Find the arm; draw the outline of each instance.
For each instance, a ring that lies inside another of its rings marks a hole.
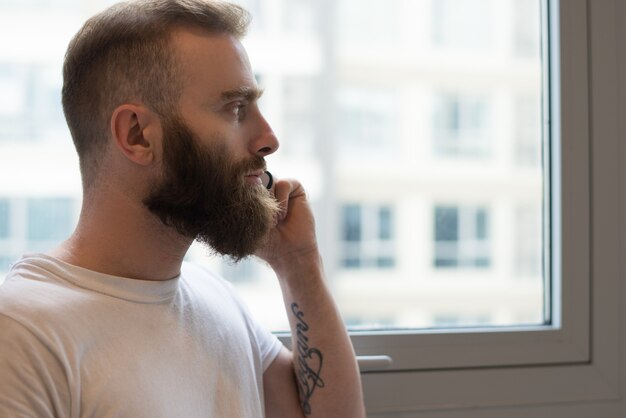
[[[293,353],[283,351],[263,376],[266,389],[266,409],[268,417],[279,416],[341,417],[346,418],[365,416],[359,372],[353,348],[342,320],[326,283],[323,266],[316,242],[314,220],[302,186],[297,181],[278,181],[274,192],[282,208],[276,228],[272,231],[268,244],[258,253],[276,272],[280,285],[291,328]]]
[[[64,417],[70,417],[70,395],[67,377],[63,367],[57,356],[53,354],[52,350],[19,323],[0,313],[0,417],[39,417],[43,418]]]

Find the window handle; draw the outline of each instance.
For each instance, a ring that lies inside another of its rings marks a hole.
[[[393,361],[391,357],[386,355],[378,355],[374,356],[357,356],[357,361],[361,372],[381,370],[389,368],[392,365]]]

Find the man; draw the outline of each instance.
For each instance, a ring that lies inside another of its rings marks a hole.
[[[271,193],[259,181],[265,167],[264,157],[276,151],[279,143],[257,106],[260,92],[240,40],[247,26],[247,15],[241,8],[212,0],[149,0],[119,4],[90,19],[70,43],[64,66],[63,106],[80,161],[84,193],[82,212],[75,232],[50,253],[26,255],[15,264],[0,290],[0,417],[27,417],[364,417],[359,374],[350,340],[326,285],[314,231],[314,220],[302,187],[296,180],[277,180]],[[253,321],[229,285],[202,268],[183,263],[183,257],[195,238],[235,260],[254,254],[267,262],[277,273],[292,328],[293,353]]]

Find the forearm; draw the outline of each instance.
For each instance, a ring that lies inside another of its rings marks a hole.
[[[365,416],[359,372],[353,348],[342,320],[325,281],[321,259],[317,256],[295,260],[286,268],[277,270],[292,333],[292,346],[294,369],[300,395],[300,404],[305,415],[312,417],[335,417],[348,418]]]

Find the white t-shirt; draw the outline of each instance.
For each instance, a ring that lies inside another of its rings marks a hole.
[[[278,354],[282,346],[278,339],[253,321],[229,283],[200,267],[184,263],[180,277],[165,281],[143,281],[111,276],[70,265],[45,255],[26,255],[15,264],[0,289],[0,417],[120,417],[145,418],[242,417],[258,418],[264,416],[262,375]]]

